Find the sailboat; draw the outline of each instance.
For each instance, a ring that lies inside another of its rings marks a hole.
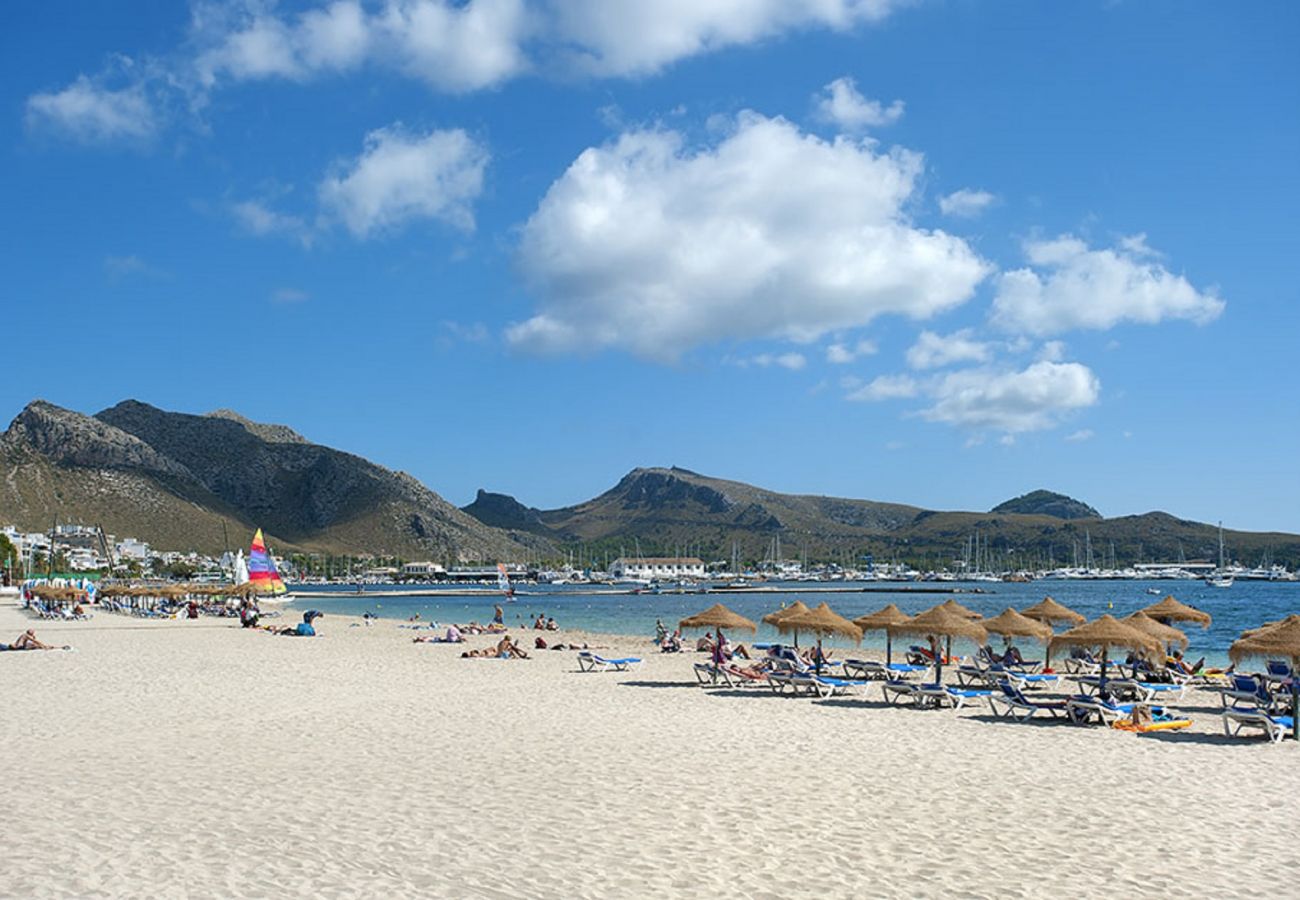
[[[266,547],[262,531],[259,527],[254,535],[247,560],[248,581],[260,596],[282,600],[287,600],[288,591],[279,573],[273,558]]]
[[[513,586],[510,582],[507,570],[502,562],[497,564],[498,574],[498,585],[504,593],[506,602],[515,602],[515,591]]]
[[[1233,586],[1234,580],[1230,574],[1226,574],[1224,555],[1224,547],[1222,523],[1220,521],[1219,526],[1219,566],[1215,573],[1204,580],[1207,586],[1219,588],[1229,588]]]

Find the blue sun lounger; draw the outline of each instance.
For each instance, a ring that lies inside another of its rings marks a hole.
[[[990,696],[990,705],[994,712],[1004,717],[1010,717],[1022,722],[1030,720],[1039,712],[1047,712],[1053,719],[1068,713],[1066,701],[1049,701],[1033,699],[1027,696],[1022,689],[1009,681],[1003,680],[998,683],[998,689]]]
[[[1259,710],[1237,709],[1226,709],[1223,713],[1224,735],[1239,736],[1244,729],[1259,729],[1274,743],[1280,742],[1289,734],[1293,733],[1294,721],[1293,716],[1270,715]]]
[[[619,671],[627,671],[641,664],[642,658],[630,658],[607,659],[587,651],[578,651],[578,663],[581,670],[585,672],[606,671],[610,670]]]
[[[1070,721],[1076,724],[1089,724],[1095,719],[1098,724],[1108,725],[1126,716],[1131,716],[1136,703],[1117,703],[1104,700],[1096,696],[1077,695],[1066,700],[1066,710]],[[1152,708],[1155,713],[1160,708]]]

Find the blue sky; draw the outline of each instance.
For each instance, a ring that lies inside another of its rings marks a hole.
[[[1300,200],[1300,8],[1291,3],[720,0],[654,4],[595,0],[402,0],[344,3],[32,4],[8,9],[3,41],[3,304],[9,351],[0,409],[14,415],[35,396],[90,413],[128,397],[192,413],[226,406],[411,473],[460,505],[481,485],[547,508],[585,500],[637,465],[677,465],[778,489],[980,510],[1039,486],[1067,492],[1114,516],[1156,509],[1239,528],[1300,531],[1296,252],[1293,212]]]

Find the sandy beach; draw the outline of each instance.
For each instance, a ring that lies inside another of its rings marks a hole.
[[[40,638],[75,650],[0,654],[3,706],[0,895],[43,897],[151,896],[736,897],[989,896],[1254,895],[1288,881],[1300,861],[1297,746],[1222,737],[1216,694],[1194,691],[1183,706],[1196,722],[1190,733],[1138,736],[1098,728],[1007,724],[981,707],[955,712],[883,707],[877,687],[863,697],[820,701],[776,696],[765,690],[701,690],[691,674],[695,654],[659,655],[646,639],[559,635],[646,657],[634,673],[579,674],[574,653],[541,651],[525,662],[459,658],[458,647],[413,644],[411,630],[326,615],[318,639],[292,639],[241,630],[233,620],[145,621],[99,612],[87,623],[35,623],[14,607],[1,607],[0,641],[34,626]]]

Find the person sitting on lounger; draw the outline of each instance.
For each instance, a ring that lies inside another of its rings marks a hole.
[[[1181,651],[1175,650],[1173,654],[1166,658],[1166,665],[1178,673],[1189,676],[1230,674],[1235,667],[1230,665],[1227,669],[1215,668],[1205,668],[1205,657],[1200,658],[1196,663],[1189,665],[1185,660]]]
[[[1013,646],[1008,646],[1002,656],[1000,662],[1005,665],[1023,665],[1025,661],[1021,653],[1017,647]]]
[[[28,629],[10,644],[0,644],[0,651],[44,650],[71,649],[66,645],[61,648],[46,644],[37,639],[33,629]]]
[[[723,635],[719,637],[719,647],[725,660],[728,661],[737,656],[747,659],[751,658],[749,653],[745,647],[741,644],[733,646],[728,638]]]

